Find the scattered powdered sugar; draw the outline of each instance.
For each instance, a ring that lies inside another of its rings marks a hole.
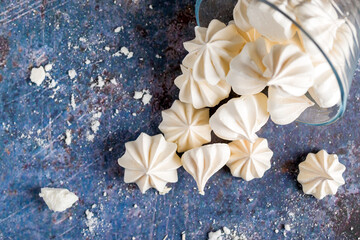
[[[93,142],[95,137],[95,135],[90,133],[91,132],[87,131],[86,136],[88,141]]]
[[[291,227],[290,224],[286,224],[285,223],[284,228],[286,231],[291,231]]]
[[[98,225],[98,218],[94,217],[94,213],[93,213],[89,210],[88,209],[85,211],[86,217],[86,226],[87,226],[90,233],[93,234]]]
[[[243,234],[238,235],[236,231],[232,231],[228,228],[227,227],[223,227],[223,228],[213,232],[209,232],[208,235],[208,240],[247,240],[246,236]]]
[[[71,105],[74,111],[76,108],[76,106],[74,94],[72,94],[71,97]]]
[[[68,76],[69,74],[70,79],[74,79],[77,75],[76,71],[73,69],[72,69],[68,71]]]
[[[65,135],[65,143],[69,146],[71,144],[72,140],[71,130],[69,129],[67,129]]]
[[[38,67],[40,68],[32,68],[30,78],[30,80],[38,86],[40,86],[45,79],[45,71],[43,66]]]
[[[91,128],[91,130],[96,134],[99,129],[100,125],[100,124],[99,120],[102,114],[101,112],[97,112],[99,113],[95,113],[92,117]]]
[[[127,59],[129,59],[133,57],[133,52],[129,51],[130,50],[126,47],[123,47],[120,49],[121,50],[113,54],[114,57],[118,57],[122,55],[128,56],[127,57]]]

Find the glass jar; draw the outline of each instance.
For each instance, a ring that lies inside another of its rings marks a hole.
[[[233,10],[235,6],[239,7],[243,7],[241,11],[248,12],[246,8],[249,2],[259,9],[258,19],[263,19],[265,24],[269,20],[261,13],[273,11],[277,16],[277,20],[281,20],[281,24],[287,22],[293,26],[304,51],[309,53],[312,57],[318,81],[333,78],[334,85],[323,84],[319,83],[310,89],[306,96],[313,101],[315,105],[306,109],[300,116],[297,121],[313,125],[324,125],[332,123],[339,119],[344,113],[350,88],[354,73],[358,64],[358,60],[360,52],[360,0],[354,0],[240,0],[232,0],[197,0],[195,9],[198,26],[207,27],[211,19],[217,19],[225,23],[233,20]],[[268,29],[264,28],[259,32],[263,35],[271,34],[272,29],[269,26]],[[318,98],[317,93],[327,95],[329,99],[322,100]],[[245,2],[245,7],[240,5],[240,1]],[[329,19],[334,22],[322,21],[325,19]],[[322,64],[322,70],[316,68]],[[253,26],[257,30],[257,26]]]

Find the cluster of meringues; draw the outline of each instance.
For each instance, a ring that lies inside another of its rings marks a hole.
[[[226,165],[230,168],[232,175],[248,181],[257,178],[261,178],[270,167],[273,153],[269,148],[266,140],[255,135],[266,123],[270,117],[276,124],[288,124],[296,120],[305,109],[314,105],[314,101],[321,107],[327,108],[336,105],[340,100],[340,93],[337,81],[327,63],[314,47],[312,42],[305,37],[293,23],[267,5],[259,1],[239,0],[234,10],[234,20],[227,25],[217,20],[211,21],[208,27],[195,27],[195,39],[183,44],[188,53],[181,65],[182,75],[175,79],[175,84],[180,90],[179,99],[174,102],[171,108],[162,112],[163,120],[159,127],[164,135],[150,136],[143,133],[134,141],[125,144],[126,152],[118,161],[119,165],[125,168],[124,178],[126,183],[135,182],[143,193],[152,187],[163,193],[167,183],[178,182],[177,169],[182,166],[195,179],[200,194],[204,194],[205,186],[210,177]],[[337,48],[344,45],[345,37],[351,30],[345,19],[339,19],[329,0],[275,0],[277,7],[304,25],[328,54],[351,54],[345,51],[339,52]],[[208,107],[214,107],[229,96],[231,89],[241,96],[230,100],[218,108],[210,119]],[[221,139],[232,141],[228,144],[219,143],[211,144],[211,130]],[[268,87],[268,95],[260,93]],[[334,194],[334,188],[330,189],[326,194]],[[337,178],[341,177],[342,172],[336,172]],[[175,152],[184,152],[181,158]],[[327,176],[326,181],[334,180]],[[307,97],[308,92],[313,100]]]

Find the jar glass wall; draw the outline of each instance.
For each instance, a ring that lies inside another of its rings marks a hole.
[[[315,83],[306,96],[314,102],[314,106],[307,108],[300,116],[297,121],[313,125],[323,125],[332,123],[337,120],[344,114],[354,72],[357,66],[360,49],[359,43],[360,39],[360,0],[355,0],[275,0],[240,0],[244,2],[252,2],[253,7],[259,10],[256,16],[257,24],[270,22],[265,13],[273,11],[277,16],[277,20],[281,23],[289,22],[295,30],[291,38],[299,42],[305,52],[310,53],[314,67]],[[217,19],[225,23],[233,20],[233,10],[239,0],[197,0],[195,9],[198,26],[207,27],[212,19]],[[265,27],[255,25],[255,29],[259,28],[261,34],[271,38],[274,31],[273,26],[264,24]],[[241,11],[246,12],[244,5]]]

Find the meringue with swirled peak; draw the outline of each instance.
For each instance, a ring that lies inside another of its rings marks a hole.
[[[262,138],[258,138],[254,143],[252,143],[245,139],[241,140],[237,140],[229,143],[231,153],[230,158],[226,165],[230,168],[232,175],[236,177],[240,177],[247,181],[253,180],[255,178],[259,178],[263,177],[264,173],[272,166],[270,161],[274,153],[269,149],[267,140]]]
[[[315,1],[313,0],[311,1],[304,1],[296,6],[294,9],[294,12],[297,17],[297,21],[312,37],[322,49],[325,53],[329,53],[333,46],[336,35],[337,29],[344,23],[345,19],[339,19],[336,11],[330,0],[319,0]],[[304,47],[306,51],[313,55],[313,57],[322,58],[322,55],[313,41],[306,36],[304,32],[300,31],[299,32],[302,37]]]
[[[257,31],[272,41],[277,42],[281,42],[286,41],[290,39],[294,36],[296,32],[296,28],[292,21],[290,20],[281,13],[262,1],[251,1],[247,8],[247,15],[250,25],[254,27]],[[287,0],[267,0],[272,4],[273,4],[282,11],[286,14],[292,19],[295,20],[295,16],[288,4]]]
[[[313,66],[311,60],[308,55],[304,53],[294,44],[288,44],[284,45],[278,44],[273,45],[263,38],[259,38],[254,42],[247,43],[241,53],[231,61],[229,73],[227,77],[228,82],[236,93],[240,95],[255,94],[261,92],[266,86],[279,88],[291,95],[296,96],[303,96],[313,84]]]
[[[312,106],[315,104],[304,95],[302,96],[294,96],[290,95],[278,88],[269,88],[268,95],[268,111],[273,122],[280,125],[284,125],[289,124],[296,120],[307,108]]]
[[[162,112],[162,117],[163,119],[159,126],[159,128],[164,134],[167,141],[176,143],[178,147],[178,152],[183,152],[193,148],[198,147],[202,145],[211,141],[211,129],[209,123],[209,109],[195,109],[191,104],[183,103],[177,100],[176,100],[171,107],[171,108]]]
[[[193,70],[182,65],[181,64],[182,75],[181,75],[175,79],[175,85],[180,89],[179,98],[182,102],[189,103],[193,105],[195,109],[200,109],[206,107],[213,107],[217,105],[220,101],[228,97],[231,90],[231,86],[225,80],[221,80],[218,84],[214,85],[209,84],[207,81],[195,81],[193,77]]]
[[[332,195],[336,194],[339,186],[345,184],[344,178],[341,176],[346,169],[346,167],[338,161],[338,156],[335,154],[329,154],[324,150],[320,150],[317,154],[311,153],[307,154],[306,160],[299,165],[299,174],[297,178],[298,182],[302,185],[304,193],[314,195],[317,199],[321,199],[328,195]]]
[[[229,64],[233,57],[235,57],[241,50],[245,44],[245,40],[239,33],[235,25],[231,24],[227,26],[223,23],[215,19],[209,23],[208,28],[200,27],[199,26],[195,27],[195,39],[184,43],[185,49],[190,53],[184,58],[183,63],[186,67],[193,69],[193,76],[196,81],[208,81],[208,84],[215,85],[225,78],[229,70]]]
[[[135,182],[143,194],[150,188],[154,188],[161,192],[163,192],[168,182],[173,183],[178,181],[177,169],[182,165],[180,159],[176,153],[177,145],[174,143],[167,142],[164,137],[160,134],[154,136],[150,136],[145,133],[141,133],[139,137],[134,141],[128,142],[125,144],[126,152],[122,157],[118,159],[118,164],[125,169],[124,178],[125,183],[130,183]]]
[[[216,136],[226,140],[233,140],[246,139],[253,143],[257,138],[256,132],[260,130],[266,123],[268,121],[269,115],[267,111],[267,97],[262,93],[254,95],[245,95],[238,98],[234,98],[219,108],[217,110],[210,119],[210,125]]]
[[[195,179],[200,194],[203,195],[205,194],[204,189],[207,182],[210,178],[212,176],[222,168],[228,161],[230,157],[230,147],[226,144],[212,144],[192,149],[184,153],[181,159],[184,169]]]

